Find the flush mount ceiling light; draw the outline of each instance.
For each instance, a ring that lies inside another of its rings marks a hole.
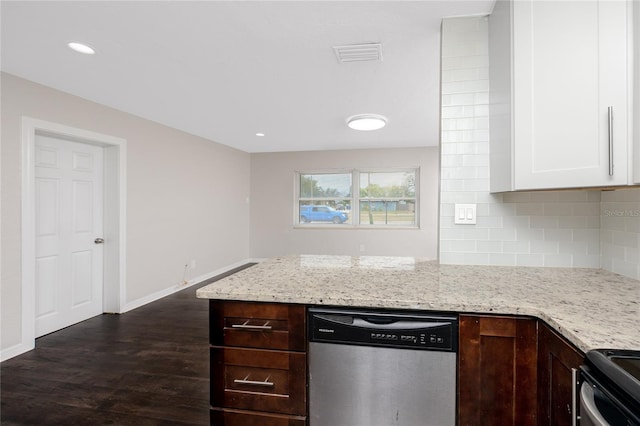
[[[259,132],[255,134],[255,135],[259,137],[263,137],[266,135],[264,134],[265,133]]]
[[[85,44],[77,42],[70,42],[66,44],[69,48],[77,52],[90,55],[95,54],[95,50],[91,47]]]
[[[366,131],[377,130],[382,128],[386,126],[387,121],[386,117],[380,115],[374,114],[360,114],[348,118],[347,123],[350,128],[356,130]]]

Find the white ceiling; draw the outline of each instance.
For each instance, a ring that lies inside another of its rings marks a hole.
[[[439,53],[441,17],[489,14],[495,0],[383,1],[1,1],[1,67],[3,71],[248,152],[261,152],[428,146],[437,146],[439,138]],[[339,64],[331,46],[375,42],[383,43],[383,61]],[[358,113],[377,113],[388,117],[388,126],[380,131],[360,132],[347,128],[345,118]],[[98,53],[90,57],[76,53],[65,47],[68,41],[81,41],[94,47]],[[256,132],[266,133],[264,137],[255,136]]]

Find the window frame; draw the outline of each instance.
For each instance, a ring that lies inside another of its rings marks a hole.
[[[293,228],[308,229],[312,228],[319,229],[413,229],[420,229],[420,167],[410,167],[369,168],[302,170],[294,171],[294,183]],[[397,225],[360,223],[360,202],[369,198],[360,198],[360,173],[401,173],[403,172],[413,172],[415,177],[415,197],[377,197],[376,200],[385,201],[397,201],[413,199],[415,204],[414,215],[414,224],[405,224]],[[315,174],[351,174],[351,197],[314,198],[314,200],[324,200],[328,201],[343,200],[348,200],[351,207],[349,214],[350,223],[337,224],[312,222],[308,223],[300,222],[300,204],[310,197],[300,197],[300,183],[302,175],[313,175]]]

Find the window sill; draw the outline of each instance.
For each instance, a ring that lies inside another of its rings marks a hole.
[[[294,224],[292,229],[310,229],[314,230],[327,229],[336,230],[334,229],[353,230],[420,230],[420,226],[416,225],[399,225],[395,226],[391,225],[349,225],[341,224]]]

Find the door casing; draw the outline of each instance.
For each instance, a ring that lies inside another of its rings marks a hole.
[[[22,149],[22,189],[21,193],[22,211],[22,242],[21,343],[2,351],[3,360],[33,349],[35,345],[35,248],[34,149],[36,133],[65,138],[77,142],[100,146],[104,148],[104,237],[106,242],[104,250],[103,312],[121,313],[126,301],[126,140],[121,138],[55,123],[23,116],[21,141]]]

